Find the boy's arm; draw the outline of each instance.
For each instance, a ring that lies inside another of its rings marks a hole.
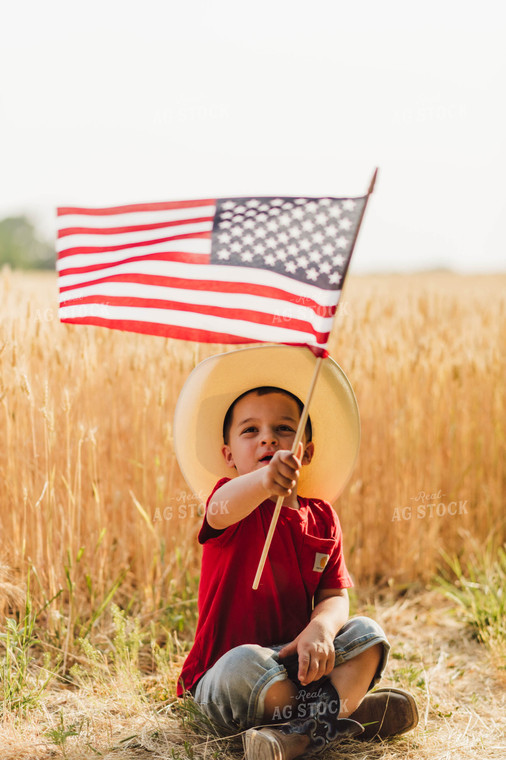
[[[347,620],[349,612],[349,601],[347,589],[325,589],[318,592],[315,598],[315,606],[309,623],[295,639],[280,650],[279,655],[280,659],[297,653],[299,662],[298,679],[302,685],[306,685],[330,673],[335,666],[335,658],[334,639],[338,632]]]
[[[234,478],[223,485],[215,492],[209,502],[206,513],[207,521],[212,528],[220,530],[236,523],[251,513],[258,505],[271,496],[289,496],[297,483],[301,464],[300,459],[291,454],[289,450],[279,450],[274,455],[269,464],[262,467]],[[301,454],[302,444],[299,445],[299,457]]]

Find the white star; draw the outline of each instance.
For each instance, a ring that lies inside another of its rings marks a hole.
[[[279,261],[285,261],[288,255],[287,252],[282,249],[279,249],[277,253],[277,257]]]
[[[230,228],[232,225],[231,221],[226,220],[220,222],[219,225],[220,228]]]
[[[337,237],[336,243],[337,247],[343,249],[341,248],[346,248],[347,244],[347,241],[345,237],[341,236],[338,239]]]
[[[299,250],[298,246],[293,243],[288,246],[287,250],[290,255],[295,256],[298,252]]]
[[[253,236],[249,233],[245,234],[242,241],[243,243],[243,245],[250,245],[254,243],[255,241],[254,236]]]
[[[221,218],[224,219],[228,219],[232,217],[233,215],[234,214],[230,211],[226,211],[221,214]]]
[[[310,260],[313,262],[318,262],[321,258],[321,254],[317,251],[311,251],[310,255]]]
[[[262,243],[258,243],[254,246],[254,250],[256,254],[261,255],[265,252],[266,248]]]
[[[238,214],[233,216],[232,221],[236,224],[242,223],[244,221],[244,217],[240,214]]]
[[[294,261],[293,260],[289,260],[289,261],[285,263],[285,270],[291,273],[295,273],[296,269],[296,265]]]
[[[285,202],[282,207],[284,209],[291,209],[293,207],[293,203],[289,202]]]
[[[337,254],[334,258],[334,262],[337,266],[341,266],[345,263],[346,259],[342,254]]]
[[[286,232],[282,232],[277,235],[277,239],[280,243],[284,244],[288,243],[289,239],[289,237],[287,233]]]
[[[328,274],[331,270],[330,263],[327,261],[323,262],[319,265],[319,267],[320,273],[324,274]]]
[[[280,209],[276,207],[271,207],[273,208],[270,208],[268,213],[272,216],[279,215],[280,213]]]
[[[299,244],[300,248],[307,251],[309,250],[311,246],[311,242],[306,238],[303,238],[300,242]]]
[[[323,246],[322,250],[325,255],[332,255],[334,251],[334,247],[331,243],[327,243]]]
[[[337,284],[341,281],[342,277],[338,272],[333,272],[329,277],[329,283],[332,284]]]
[[[270,231],[275,232],[279,229],[279,225],[277,221],[273,219],[271,219],[266,223],[266,228]]]
[[[292,214],[293,218],[298,219],[302,219],[304,216],[304,209],[300,207],[298,207],[293,210]]]
[[[347,211],[353,211],[356,204],[354,200],[348,199],[343,202],[343,209]]]
[[[236,213],[243,213],[246,211],[246,207],[243,205],[238,205],[235,210]]]
[[[256,219],[257,217],[257,221],[264,221],[268,219],[268,215],[264,213],[258,213]]]
[[[242,244],[238,241],[234,241],[230,246],[230,251],[234,253],[238,253],[240,252],[242,248]]]
[[[258,207],[260,205],[260,201],[256,199],[252,198],[245,204],[247,207],[252,208]]]
[[[338,229],[333,223],[326,228],[326,233],[328,237],[333,237],[337,234],[338,230]]]
[[[259,210],[264,212],[269,210],[269,205],[264,203],[258,207]]]
[[[245,216],[248,217],[255,216],[257,213],[258,212],[254,209],[249,209],[245,212]]]
[[[274,199],[270,202],[272,206],[280,206],[283,204],[283,200],[278,198],[276,199]]]
[[[279,218],[279,222],[284,226],[288,226],[290,224],[291,220],[291,219],[290,215],[285,213],[286,214],[282,214]]]
[[[292,227],[289,233],[291,237],[296,239],[300,238],[300,237],[302,233],[301,229],[298,227]]]
[[[306,206],[306,210],[311,212],[312,213],[316,211],[317,209],[317,205],[314,201],[310,201]]]
[[[334,205],[328,210],[329,215],[336,218],[340,216],[342,212],[340,207],[338,205]]]
[[[328,218],[326,213],[322,212],[321,212],[316,215],[315,219],[317,223],[323,226],[326,224]]]
[[[230,234],[235,237],[241,236],[243,233],[242,227],[239,225],[237,225],[231,228]]]
[[[251,251],[244,251],[241,256],[242,261],[247,262],[251,262],[253,258],[253,253],[252,255]]]
[[[257,226],[255,232],[257,238],[266,238],[264,237],[268,234],[267,233],[265,228],[261,226]]]
[[[324,234],[320,231],[316,231],[313,235],[313,242],[319,244],[323,243],[324,239]]]
[[[306,277],[311,280],[315,281],[318,277],[318,272],[316,269],[312,268],[306,272]]]
[[[235,203],[231,201],[227,201],[222,204],[222,209],[227,210],[233,209],[235,205]]]
[[[243,229],[253,229],[255,226],[255,221],[252,219],[249,218],[245,220],[243,224]]]
[[[265,240],[265,245],[270,248],[275,248],[277,247],[277,243],[275,239],[272,237],[268,237],[266,241]]]
[[[309,263],[308,259],[304,256],[303,256],[298,259],[298,266],[304,269],[306,269]]]
[[[294,202],[295,204],[302,205],[306,204],[307,200],[308,199],[302,198],[298,198],[294,200]]]
[[[305,219],[302,223],[302,228],[304,231],[311,232],[314,228],[314,223],[309,219]]]
[[[274,266],[276,261],[276,257],[272,254],[268,254],[265,258],[264,260],[266,264],[267,264],[270,266]]]
[[[340,220],[339,225],[340,229],[348,230],[351,228],[352,224],[351,220],[348,219],[348,218],[344,218]]]
[[[222,260],[226,260],[230,258],[230,251],[226,249],[220,249],[218,252],[218,258]]]
[[[331,204],[331,200],[328,198],[323,198],[319,200],[319,205],[322,206],[328,206]]]
[[[223,243],[227,243],[230,242],[231,238],[231,237],[230,233],[226,232],[223,232],[218,235],[219,240]]]

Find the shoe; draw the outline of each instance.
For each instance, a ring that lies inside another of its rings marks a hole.
[[[364,726],[364,732],[360,735],[360,739],[371,739],[376,738],[383,739],[402,734],[416,727],[418,723],[418,712],[415,700],[408,692],[394,688],[381,688],[367,695],[354,713],[350,717]]]
[[[243,742],[245,753],[245,760],[292,760],[307,753],[313,755],[321,752],[345,738],[351,738],[363,733],[363,726],[352,718],[338,719],[340,708],[340,696],[329,680],[327,680],[299,691],[299,703],[296,710],[296,717],[286,723],[279,724],[275,727],[251,728],[243,734]]]
[[[294,734],[288,735],[275,728],[251,728],[242,735],[245,760],[292,760],[302,755],[308,746],[310,740],[307,736]]]
[[[332,742],[327,742],[320,746],[316,747],[313,742],[310,734],[303,734],[296,732],[286,734],[284,725],[274,728],[263,727],[249,729],[242,736],[244,753],[244,760],[292,760],[306,755],[307,752],[311,752],[311,756],[322,751],[333,744],[340,738],[351,738],[360,734],[362,730],[362,726],[354,721],[346,718],[339,721],[341,730],[339,735],[335,735]]]

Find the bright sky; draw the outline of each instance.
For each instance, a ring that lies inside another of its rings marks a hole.
[[[47,235],[54,234],[54,206],[72,204],[90,206],[234,195],[359,195],[365,193],[375,165],[380,167],[378,183],[368,209],[352,263],[352,271],[404,271],[445,266],[460,271],[504,271],[506,262],[506,46],[506,6],[496,0],[426,0],[423,4],[396,0],[255,0],[254,4],[231,0],[88,0],[84,4],[63,0],[26,0],[3,5],[1,13],[0,86],[0,218],[13,213],[32,212]]]

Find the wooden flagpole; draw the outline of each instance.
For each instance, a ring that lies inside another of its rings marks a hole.
[[[282,504],[285,498],[284,496],[278,496],[268,533],[265,540],[263,549],[258,566],[252,588],[256,590],[258,587],[272,539],[279,516]],[[303,436],[309,412],[309,402],[312,396],[323,360],[323,357],[319,356],[316,361],[313,376],[307,398],[301,416],[291,451],[292,455],[296,453]]]
[[[278,496],[267,535],[265,540],[263,549],[252,586],[253,590],[257,590],[265,564],[279,516],[285,496]],[[317,359],[311,383],[304,406],[291,450],[291,454],[296,454],[299,444],[302,439],[308,416],[310,403],[322,364],[323,359],[320,355]],[[370,195],[373,192],[378,172],[378,168],[376,168],[372,177],[361,214],[357,227],[350,254],[348,264],[351,259],[367,204]]]

